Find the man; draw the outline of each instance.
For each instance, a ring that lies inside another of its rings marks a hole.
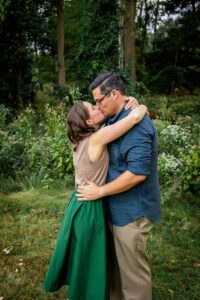
[[[152,296],[151,285],[151,274],[146,253],[147,239],[152,226],[152,222],[160,220],[161,216],[159,182],[157,168],[157,139],[155,129],[149,117],[145,115],[145,118],[125,135],[110,144],[108,148],[110,160],[107,178],[107,184],[100,186],[87,181],[88,186],[80,186],[78,200],[93,200],[107,196],[106,197],[108,219],[113,235],[116,254],[119,267],[123,298],[126,300],[150,300]],[[125,117],[128,113],[124,108],[126,101],[125,87],[123,82],[119,75],[112,73],[106,73],[96,78],[90,86],[94,100],[101,110],[108,118],[107,124],[111,124]]]

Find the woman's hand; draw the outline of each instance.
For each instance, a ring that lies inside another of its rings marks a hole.
[[[130,97],[127,98],[126,101],[127,102],[124,108],[126,109],[124,110],[133,109],[138,105],[139,105],[138,100],[135,98],[130,96]]]
[[[147,112],[147,107],[144,105],[139,105],[129,113],[129,117],[130,115],[132,119],[133,117],[135,121],[135,123],[139,123],[144,117],[147,114],[148,110]]]

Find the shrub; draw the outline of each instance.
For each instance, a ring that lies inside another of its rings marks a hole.
[[[169,98],[165,96],[161,95],[147,95],[144,100],[144,101],[147,106],[150,113],[150,115],[153,119],[158,118],[162,120],[168,121],[170,122],[174,120],[176,118],[175,113],[169,103]]]
[[[176,96],[172,95],[168,97],[169,101],[169,105],[171,108],[177,115],[192,116],[196,114],[200,111],[200,106],[199,95],[195,95],[191,94],[189,95],[185,95],[181,97]]]
[[[200,151],[199,138],[200,126],[197,121],[197,117],[187,117],[177,117],[177,124],[169,124],[169,122],[160,120],[156,120],[153,122],[157,125],[159,137],[159,153],[158,166],[161,184],[162,184],[162,201],[169,200],[171,197],[180,199],[185,197],[184,192],[192,192],[199,193],[200,179],[199,173],[200,165]]]
[[[42,186],[47,188],[51,186],[52,182],[59,179],[64,179],[66,175],[73,172],[72,158],[70,144],[67,138],[66,131],[66,105],[62,104],[53,108],[48,105],[44,106],[43,120],[38,123],[37,115],[34,110],[29,107],[24,111],[11,123],[7,127],[7,131],[0,130],[0,139],[1,143],[0,148],[0,162],[1,176],[16,178],[23,178],[26,180],[29,178],[39,176]]]
[[[159,141],[159,146],[160,152],[165,152],[178,156],[180,151],[181,151],[181,148],[189,148],[190,146],[190,132],[188,128],[187,127],[183,128],[181,126],[174,124],[176,125],[167,125],[167,127],[160,132]]]
[[[185,82],[184,73],[184,68],[178,67],[176,67],[172,65],[167,65],[169,66],[165,67],[159,72],[154,76],[151,78],[150,82],[151,90],[158,93],[164,93],[168,94],[172,92],[174,87],[184,86]]]
[[[198,146],[193,146],[191,150],[187,153],[183,153],[182,156],[183,166],[181,170],[181,177],[183,185],[183,190],[190,190],[194,191],[198,193],[200,192],[200,147]]]
[[[177,158],[174,156],[163,152],[159,155],[158,168],[161,183],[165,185],[170,184],[178,177],[176,176],[180,175],[181,169],[181,168],[183,164],[182,160]]]
[[[6,120],[8,115],[9,115],[10,112],[8,108],[7,108],[2,104],[0,104],[0,116],[1,114],[0,123],[0,128],[3,128],[1,129],[5,128],[6,124]]]

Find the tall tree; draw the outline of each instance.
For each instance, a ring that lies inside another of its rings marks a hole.
[[[51,11],[49,1],[37,0],[33,1],[29,0],[11,0],[7,1],[1,1],[0,6],[0,14],[1,22],[0,39],[1,41],[0,45],[1,51],[0,61],[1,67],[0,90],[0,102],[10,106],[15,109],[26,106],[29,102],[33,103],[35,98],[34,96],[37,88],[37,75],[36,71],[37,67],[35,52],[47,51],[51,48],[50,35],[51,27],[55,28],[49,22]]]
[[[136,65],[135,44],[135,39],[136,33],[135,26],[136,6],[136,0],[123,0],[123,3],[125,11],[123,18],[123,29],[122,33],[123,49],[123,63],[124,67],[128,69],[131,75],[132,80],[136,82]]]
[[[141,16],[140,18],[142,22],[141,23],[141,36],[140,51],[141,63],[143,71],[145,70],[145,54],[144,54],[146,38],[147,34],[147,27],[149,23],[150,17],[150,13],[151,7],[152,5],[150,0],[149,4],[147,0],[143,0],[142,3],[145,4],[141,6],[141,10],[143,7],[144,11],[144,16]]]
[[[58,84],[62,86],[66,85],[65,84],[65,68],[64,49],[64,0],[56,0],[57,16],[57,58],[58,76]]]
[[[159,0],[155,3],[154,16],[153,26],[154,32],[154,36],[153,45],[153,49],[154,51],[156,47],[156,43],[157,29],[158,24],[159,12],[159,8],[160,2]]]

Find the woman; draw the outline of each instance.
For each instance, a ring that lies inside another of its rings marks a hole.
[[[106,236],[105,223],[103,209],[103,203],[100,198],[98,201],[85,202],[77,201],[76,192],[71,195],[69,204],[65,213],[62,225],[58,235],[57,241],[44,284],[45,291],[55,291],[65,284],[69,285],[68,296],[69,300],[102,300],[109,299],[106,254]],[[106,145],[114,140],[119,138],[143,118],[147,111],[145,106],[141,105],[131,111],[127,117],[112,125],[99,129],[101,124],[105,121],[105,117],[97,107],[87,102],[78,101],[72,108],[67,117],[68,131],[68,136],[73,145],[73,161],[75,169],[75,180],[76,186],[83,183],[85,179],[89,179],[100,185],[105,183],[109,161]]]

